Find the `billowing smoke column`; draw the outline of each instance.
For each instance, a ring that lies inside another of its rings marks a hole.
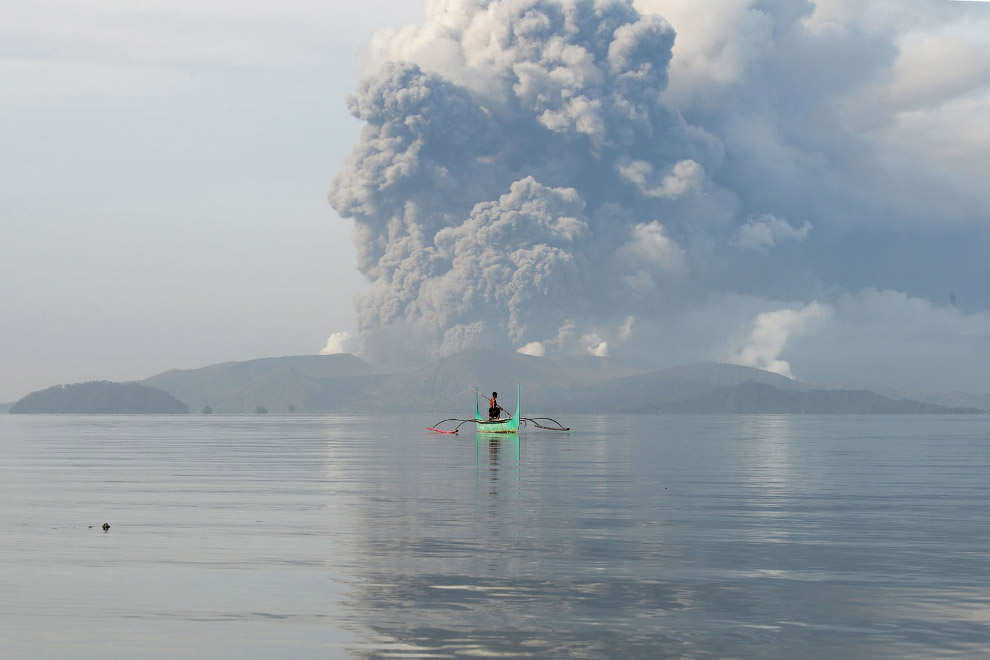
[[[463,2],[427,7],[427,26],[393,41],[428,40],[445,52],[441,61],[446,77],[409,62],[390,62],[363,83],[348,105],[353,115],[366,122],[362,140],[333,185],[329,199],[341,216],[354,218],[360,269],[373,283],[358,305],[365,352],[381,358],[384,346],[443,355],[480,344],[542,350],[606,352],[607,343],[629,338],[629,311],[660,303],[677,288],[690,259],[682,246],[705,221],[705,169],[719,164],[719,142],[686,123],[678,112],[661,101],[675,34],[673,28],[659,16],[640,16],[628,2],[513,0],[501,2]]]
[[[372,285],[358,300],[361,353],[377,362],[430,358],[480,346],[511,348],[534,356],[560,352],[648,355],[669,363],[716,358],[792,373],[783,353],[801,354],[821,378],[869,377],[881,361],[892,367],[927,356],[928,372],[971,369],[974,349],[990,356],[990,294],[972,283],[990,279],[987,229],[972,219],[990,216],[988,199],[924,162],[883,147],[867,127],[893,122],[882,102],[906,83],[895,40],[905,21],[892,17],[890,31],[842,20],[843,3],[780,2],[773,0],[721,0],[709,6],[682,0],[639,0],[642,7],[668,10],[691,27],[686,45],[675,52],[675,28],[660,16],[638,12],[630,0],[426,0],[423,25],[379,33],[371,44],[374,69],[348,102],[351,113],[365,123],[361,140],[332,186],[329,200],[342,217],[353,219],[360,268]],[[925,6],[933,18],[953,20],[941,4]],[[955,307],[956,292],[972,301],[969,313]],[[953,291],[951,309],[931,302]],[[341,350],[341,336],[333,336],[324,351]],[[867,130],[853,130],[853,114]]]

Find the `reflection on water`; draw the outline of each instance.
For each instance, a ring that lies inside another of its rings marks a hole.
[[[893,658],[978,657],[990,643],[990,519],[988,417],[728,417],[585,417],[567,421],[577,430],[566,435],[528,430],[517,435],[435,436],[403,417],[0,417],[0,522],[0,639],[9,657],[213,657],[246,658],[406,657]]]
[[[797,441],[793,436],[793,417],[782,415],[768,415],[766,416],[744,416],[740,419],[738,433],[741,439],[746,440],[746,476],[756,485],[762,488],[767,493],[784,493],[788,488],[795,469],[791,461],[791,443]]]
[[[795,485],[794,480],[806,481],[808,475],[799,473],[792,460],[792,443],[797,441],[793,433],[794,417],[780,415],[746,416],[740,420],[738,433],[745,446],[744,464],[746,468],[744,472],[748,484],[746,491],[753,493],[751,514],[754,519],[751,526],[750,536],[765,543],[773,541],[782,542],[790,538],[795,529],[793,517],[787,506],[795,489],[805,489],[804,483]]]
[[[477,433],[476,442],[476,471],[479,481],[484,480],[489,488],[489,493],[493,498],[505,493],[515,497],[519,497],[520,467],[520,442],[518,434],[502,434],[498,435]]]

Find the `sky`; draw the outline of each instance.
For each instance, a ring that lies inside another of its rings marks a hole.
[[[0,200],[0,402],[55,383],[140,379],[165,370],[261,357],[348,350],[377,361],[424,361],[466,348],[494,345],[532,354],[591,353],[666,365],[709,360],[731,361],[811,380],[933,389],[990,390],[990,194],[990,5],[953,1],[603,0],[462,0],[323,2],[302,0],[194,3],[44,0],[0,7]]]
[[[88,0],[40,0],[27,3],[0,3],[0,181],[0,402],[58,383],[140,379],[171,369],[279,355],[317,353],[335,329],[356,329],[352,298],[362,285],[348,223],[340,219],[326,201],[329,184],[361,128],[344,101],[361,79],[363,47],[376,28],[415,21],[422,15],[419,3],[373,0],[362,2],[292,0],[227,2]]]

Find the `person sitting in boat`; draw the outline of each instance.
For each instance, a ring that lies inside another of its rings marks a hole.
[[[497,401],[497,392],[493,392],[489,402],[489,420],[494,420],[498,419],[501,415],[502,409],[499,405]]]

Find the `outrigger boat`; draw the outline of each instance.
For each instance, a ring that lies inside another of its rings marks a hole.
[[[514,415],[508,418],[501,418],[495,419],[483,418],[480,409],[480,399],[479,394],[476,390],[476,417],[477,431],[480,433],[517,433],[519,428],[520,419],[519,415],[520,397],[520,391],[518,383],[517,385],[517,396],[516,409]]]
[[[524,418],[520,416],[520,388],[517,383],[517,399],[515,413],[510,417],[494,419],[490,419],[482,415],[480,405],[480,393],[476,389],[476,413],[474,419],[451,418],[443,420],[426,429],[432,432],[448,434],[456,434],[462,425],[468,423],[476,424],[478,433],[504,433],[513,434],[517,433],[520,427],[531,423],[537,428],[556,431],[569,431],[569,427],[564,427],[554,419],[546,417],[530,418]],[[440,428],[444,423],[458,422],[453,428]],[[542,422],[555,424],[557,426],[548,426]]]

